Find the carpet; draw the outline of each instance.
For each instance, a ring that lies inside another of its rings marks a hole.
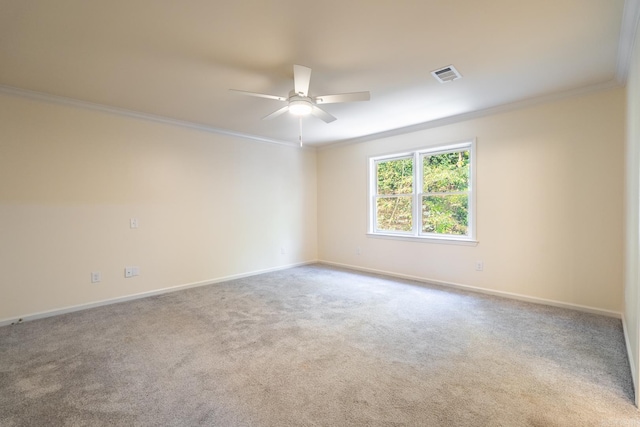
[[[620,319],[601,316],[319,265],[310,265],[91,309],[0,328],[0,426],[457,426],[640,426],[640,415],[633,404],[633,390]]]

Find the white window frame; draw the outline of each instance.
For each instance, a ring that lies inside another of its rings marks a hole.
[[[468,244],[477,244],[476,237],[476,143],[475,138],[461,142],[435,145],[414,150],[373,157],[368,158],[368,230],[367,234],[371,237],[376,237],[439,243]],[[467,227],[468,233],[464,236],[422,232],[422,226],[423,168],[422,160],[424,156],[463,151],[467,150],[470,154],[470,167],[468,197],[468,223]],[[412,218],[412,231],[393,231],[377,229],[377,206],[376,202],[377,194],[377,162],[395,160],[413,157],[413,169]]]

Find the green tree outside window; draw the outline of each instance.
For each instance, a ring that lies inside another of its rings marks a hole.
[[[418,151],[392,157],[372,159],[371,164],[375,175],[371,184],[375,195],[371,204],[374,232],[412,234],[417,237],[422,236],[437,235],[459,237],[470,237],[471,166],[472,142],[458,145]]]

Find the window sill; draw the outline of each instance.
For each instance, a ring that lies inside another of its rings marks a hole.
[[[444,244],[468,246],[477,246],[480,241],[474,240],[457,238],[453,237],[427,237],[409,236],[393,234],[385,234],[368,232],[367,237],[384,239],[426,243]]]

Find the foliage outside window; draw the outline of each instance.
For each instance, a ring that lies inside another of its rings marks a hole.
[[[377,234],[429,238],[446,238],[458,240],[474,240],[473,213],[473,163],[474,141],[461,144],[442,146],[389,156],[372,158],[370,162],[371,192],[370,212],[371,218],[370,232]]]

